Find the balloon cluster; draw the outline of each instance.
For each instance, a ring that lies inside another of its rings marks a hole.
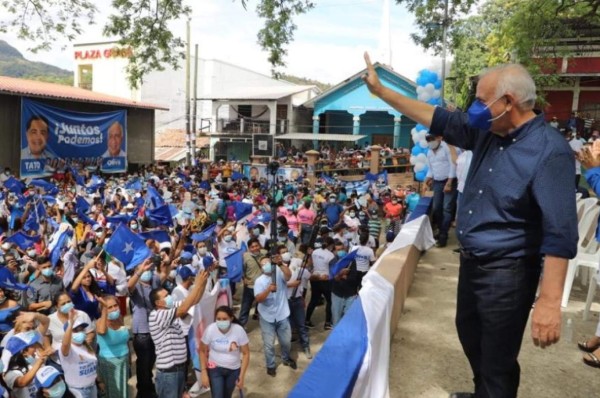
[[[417,124],[411,131],[412,140],[415,144],[411,151],[410,163],[414,166],[415,178],[418,181],[424,181],[428,172],[427,161],[428,144],[426,140],[428,129],[421,124]],[[442,83],[438,72],[424,69],[420,71],[416,80],[417,86],[417,96],[418,100],[422,101],[434,106],[441,105],[441,91]]]

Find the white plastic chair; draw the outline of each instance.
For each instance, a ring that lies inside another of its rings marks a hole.
[[[598,204],[598,202],[597,198],[585,198],[587,199],[582,199],[578,201],[577,201],[576,205],[577,211],[577,215],[578,223],[580,223],[582,219],[584,213],[587,211],[593,206]]]
[[[589,315],[592,302],[596,292],[597,283],[596,274],[592,272],[589,282],[588,294],[587,295],[585,307],[583,315],[583,320],[586,321],[589,319]],[[597,266],[598,268],[598,263]]]
[[[587,267],[597,271],[600,260],[600,247],[595,240],[595,231],[598,224],[598,216],[600,212],[600,207],[597,205],[588,209],[584,214],[581,221],[578,225],[579,240],[577,249],[578,249],[576,257],[569,261],[568,268],[563,293],[561,307],[567,307],[573,283],[579,267]]]

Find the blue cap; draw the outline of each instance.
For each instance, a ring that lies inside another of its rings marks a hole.
[[[196,275],[196,272],[187,266],[183,265],[185,266],[181,266],[178,270],[178,275],[183,279],[181,280],[185,280],[191,277]]]
[[[205,269],[211,267],[214,261],[212,257],[211,256],[207,256],[203,258],[203,265]]]
[[[30,346],[34,344],[39,343],[41,339],[41,335],[37,332],[33,331],[33,333],[28,332],[24,332],[13,335],[8,341],[5,348],[12,354],[10,355],[15,355]]]
[[[191,252],[185,251],[181,253],[180,257],[183,259],[191,260],[193,256],[193,254]]]
[[[44,366],[37,371],[35,377],[36,384],[41,388],[48,388],[52,386],[54,382],[57,377],[61,376],[61,373],[55,368],[51,366]]]

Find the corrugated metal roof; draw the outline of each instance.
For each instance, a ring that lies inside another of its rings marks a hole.
[[[155,160],[157,161],[170,162],[174,162],[182,160],[186,157],[187,148],[175,147],[155,147]]]
[[[324,134],[302,133],[290,133],[285,135],[276,136],[275,139],[282,140],[302,140],[333,141],[352,142],[357,141],[368,136],[364,135],[342,134]]]
[[[283,85],[281,86],[271,86],[249,87],[241,87],[238,89],[227,92],[227,91],[216,93],[211,96],[203,97],[197,99],[208,100],[276,100],[282,98],[308,90],[318,88],[313,85]]]
[[[134,101],[123,98],[117,97],[75,87],[45,82],[10,77],[4,76],[0,76],[0,93],[14,95],[54,99],[67,100],[77,102],[94,103],[135,108],[154,109],[167,110],[169,109],[159,105]]]

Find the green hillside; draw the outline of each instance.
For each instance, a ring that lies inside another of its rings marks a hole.
[[[0,40],[0,75],[14,77],[50,82],[68,85],[73,85],[73,72],[40,62],[35,62],[25,59],[21,53],[16,49],[8,44],[6,41]]]

